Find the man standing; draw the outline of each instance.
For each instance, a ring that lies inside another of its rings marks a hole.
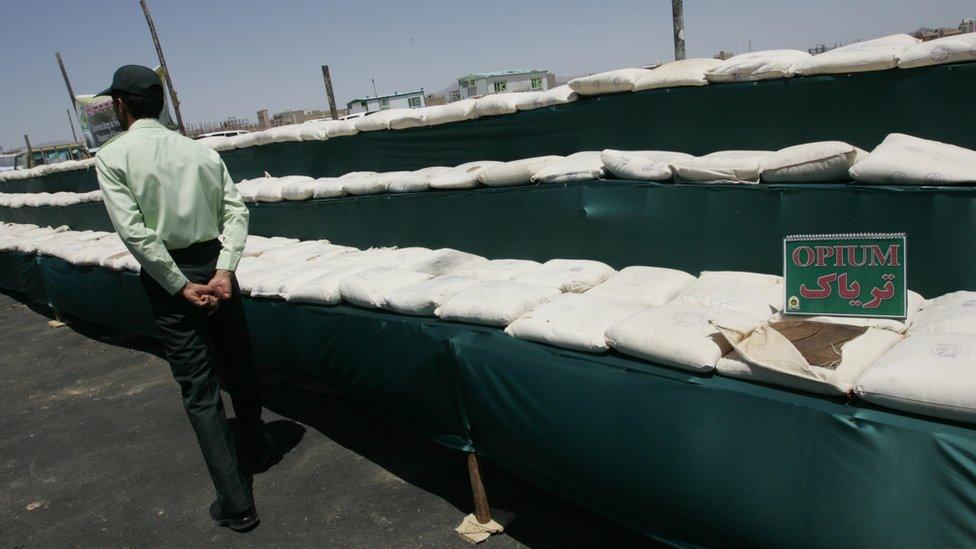
[[[237,282],[233,273],[241,256],[247,234],[248,212],[222,160],[215,151],[164,127],[158,120],[163,106],[163,86],[157,74],[145,66],[127,65],[116,70],[111,87],[99,95],[109,95],[124,132],[106,143],[96,154],[96,169],[105,204],[116,231],[141,266],[140,280],[146,291],[173,375],[181,388],[183,404],[197,437],[218,496],[209,509],[215,523],[238,530],[250,529],[259,522],[245,465],[258,469],[270,458],[270,440],[264,433],[250,341]],[[218,367],[226,380],[240,428],[245,460],[239,460],[232,435],[225,417],[217,374]]]

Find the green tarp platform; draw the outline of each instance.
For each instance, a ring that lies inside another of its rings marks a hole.
[[[388,408],[422,433],[452,448],[474,451],[578,503],[657,538],[683,544],[820,547],[834,544],[863,547],[966,546],[976,537],[976,427],[886,411],[860,402],[812,395],[717,376],[693,374],[615,354],[587,355],[514,339],[498,329],[403,316],[346,306],[322,307],[248,298],[245,302],[257,358],[278,368],[301,372]],[[35,261],[53,308],[99,323],[141,332],[149,316],[136,275],[89,267],[77,267],[52,257]],[[0,252],[0,269],[9,264]]]
[[[846,185],[688,185],[606,180],[563,184],[460,191],[433,191],[250,205],[252,234],[307,239],[326,238],[339,244],[361,247],[404,246],[450,247],[492,258],[521,258],[525,259],[580,258],[604,261],[618,268],[630,265],[648,265],[681,269],[694,273],[711,269],[782,273],[782,238],[789,234],[855,232],[906,232],[908,236],[908,287],[930,297],[961,289],[976,289],[976,206],[976,187],[889,187]],[[54,226],[65,224],[75,229],[113,230],[102,203],[87,203],[76,207],[0,209],[0,220]]]
[[[869,150],[895,131],[976,149],[976,110],[972,106],[972,90],[976,89],[976,63],[917,68],[656,90],[589,97],[570,104],[430,127],[364,133],[317,142],[279,143],[222,152],[234,180],[258,177],[266,171],[274,175],[336,176],[359,170],[385,171],[412,170],[438,165],[451,166],[474,160],[512,160],[534,156],[610,148],[671,150],[699,154],[725,149],[775,149],[806,142],[839,139]],[[98,188],[93,172],[87,171],[75,178],[64,175],[40,177],[36,182],[11,182],[4,192],[37,192],[11,189],[88,190]]]

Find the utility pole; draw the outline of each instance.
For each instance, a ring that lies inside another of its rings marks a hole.
[[[683,19],[683,7],[682,0],[672,0],[673,28],[675,60],[682,60],[686,58],[685,49],[685,35]]]
[[[338,115],[333,92],[332,82],[328,65],[321,66],[328,102],[332,120],[338,120]]]
[[[27,134],[24,134],[24,138],[26,146],[27,152],[27,168],[33,168],[34,166],[33,152],[32,147]]]
[[[180,133],[185,135],[186,132],[181,113],[179,100],[171,79],[170,72],[167,67],[154,23],[147,4],[145,0],[139,0],[145,16],[163,73],[170,95]]]
[[[75,107],[75,96],[64,66],[60,52],[56,52],[56,59],[59,65],[60,70],[69,96],[69,104],[73,110]]]
[[[74,142],[77,143],[78,139],[76,134],[72,116],[71,115],[71,111],[68,109],[66,109],[66,114],[67,114]]]

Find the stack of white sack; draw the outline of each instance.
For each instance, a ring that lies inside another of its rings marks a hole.
[[[644,266],[631,266],[623,269],[585,292],[586,295],[594,296],[626,302],[635,303],[645,306],[658,306],[667,304],[673,299],[684,289],[697,280],[695,276],[679,270]]]
[[[976,61],[976,33],[957,34],[919,43],[908,47],[900,53],[898,67],[904,69],[934,65]]]
[[[444,275],[435,277],[388,292],[382,297],[383,308],[401,314],[416,316],[434,316],[435,310],[456,294],[463,290],[479,283],[477,279],[468,277],[451,275]]]
[[[16,208],[29,207],[59,207],[70,206],[90,202],[102,201],[102,194],[100,190],[82,193],[70,192],[63,192],[49,193],[45,192],[35,193],[0,193],[0,207]]]
[[[506,327],[506,333],[518,338],[584,352],[603,352],[609,348],[605,336],[606,330],[617,321],[630,316],[645,308],[641,305],[616,299],[587,294],[565,293],[528,311]]]
[[[744,53],[734,56],[706,71],[706,77],[709,82],[736,82],[755,81],[793,77],[796,73],[798,68],[812,57],[809,53],[796,50],[768,50]]]
[[[953,145],[892,132],[865,158],[850,168],[850,176],[860,183],[889,184],[942,185],[976,183],[976,151]]]
[[[797,73],[806,75],[847,73],[873,71],[891,69],[896,67],[902,54],[912,47],[920,43],[920,39],[904,34],[896,34],[839,47],[811,57],[798,66]]]
[[[45,164],[27,169],[19,169],[2,172],[0,172],[0,182],[7,181],[12,181],[38,177],[58,173],[87,169],[93,166],[95,161],[94,157],[81,160],[69,160],[52,164]]]

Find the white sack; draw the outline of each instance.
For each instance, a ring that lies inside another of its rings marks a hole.
[[[404,270],[424,273],[434,276],[441,276],[463,266],[475,265],[487,261],[484,257],[448,248],[444,248],[431,251],[403,263],[398,267]]]
[[[498,281],[511,280],[517,277],[531,272],[542,267],[541,263],[529,260],[507,259],[499,259],[462,265],[449,273],[454,276],[474,278],[481,281]]]
[[[666,305],[661,307],[651,308],[616,322],[607,329],[605,335],[609,346],[625,354],[650,361],[693,371],[706,372],[712,370],[722,356],[731,350],[731,346],[713,322],[728,326],[735,326],[744,331],[750,331],[762,323],[761,319],[739,312],[713,308],[703,308],[678,305]]]
[[[704,156],[672,162],[670,166],[676,180],[692,182],[720,182],[743,183],[758,183],[761,165],[763,160],[772,153],[768,151],[718,151]]]
[[[976,61],[976,32],[949,36],[913,45],[902,51],[899,56],[898,67],[905,69],[924,66],[963,62]]]
[[[273,177],[265,177],[257,180],[258,182],[254,196],[254,200],[258,202],[278,202],[282,201],[282,189],[284,182],[281,178]]]
[[[401,288],[386,293],[383,299],[383,308],[402,314],[417,316],[433,316],[436,309],[460,291],[479,283],[477,279],[455,276],[439,276],[413,285]]]
[[[568,85],[562,85],[545,91],[539,92],[523,92],[527,97],[516,106],[520,110],[530,110],[564,104],[576,101],[579,95],[571,89]]]
[[[361,307],[378,308],[384,306],[384,299],[387,294],[402,288],[408,287],[431,278],[430,274],[414,272],[393,267],[377,267],[370,269],[364,270],[341,279],[340,284],[340,292],[344,300]]]
[[[246,238],[245,245],[243,253],[243,257],[257,257],[270,250],[290,245],[297,244],[300,240],[281,237],[274,237],[268,238],[256,235],[250,234]]]
[[[261,131],[257,131],[236,135],[230,138],[234,148],[245,148],[267,144],[272,142],[272,136],[269,131],[265,130]]]
[[[288,125],[279,126],[266,130],[270,133],[271,141],[274,142],[298,142],[302,140],[303,124],[290,124]]]
[[[340,178],[326,177],[315,179],[311,187],[313,192],[312,196],[316,199],[340,197],[346,195],[346,190],[343,182]]]
[[[557,289],[562,292],[582,293],[602,282],[617,272],[612,267],[601,262],[589,260],[554,259],[547,262],[540,267],[517,277],[515,281]]]
[[[314,195],[314,191],[315,179],[307,176],[294,175],[279,178],[282,184],[281,189],[281,196],[283,200],[296,201],[311,199]]]
[[[361,132],[377,131],[390,129],[390,122],[395,118],[408,114],[411,109],[405,108],[397,108],[378,111],[370,113],[362,117],[355,119],[354,124],[355,128]]]
[[[475,110],[478,116],[492,116],[505,114],[509,114],[517,112],[517,106],[523,99],[524,92],[512,92],[508,93],[497,93],[491,94],[478,98],[475,103]]]
[[[664,268],[640,266],[631,266],[625,268],[587,291],[586,295],[615,299],[645,306],[659,306],[669,303],[680,291],[696,281],[696,277],[688,273],[678,270]]]
[[[533,182],[550,183],[559,183],[583,180],[589,180],[601,178],[605,172],[600,151],[584,151],[572,154],[564,158],[549,163],[531,177]]]
[[[301,141],[320,141],[329,139],[328,130],[328,123],[332,121],[318,121],[314,122],[304,122],[301,126]]]
[[[435,310],[435,315],[444,320],[465,322],[504,327],[533,308],[559,295],[559,290],[515,281],[491,281],[480,283],[460,291]]]
[[[490,166],[501,164],[500,162],[492,161],[478,161],[462,164],[448,171],[434,176],[430,178],[429,183],[430,188],[437,189],[465,189],[474,188],[479,185],[478,177],[480,172],[484,169]]]
[[[383,174],[370,173],[370,174],[358,175],[340,178],[345,192],[351,195],[368,195],[384,193],[388,191],[388,187],[389,179],[385,178]]]
[[[840,141],[825,141],[804,144],[783,148],[763,158],[760,169],[762,179],[767,182],[774,183],[841,182],[849,180],[849,171],[856,161],[865,157],[867,153],[861,149]]]
[[[223,136],[213,136],[197,139],[196,141],[218,152],[229,150],[234,148],[234,143],[229,137]]]
[[[614,323],[637,312],[643,308],[639,305],[601,297],[579,294],[563,294],[529,311],[517,319],[506,328],[506,333],[518,338],[585,352],[603,352],[609,348],[604,333]]]
[[[292,281],[314,268],[310,265],[288,264],[276,264],[276,266],[253,273],[249,278],[249,293],[251,297],[272,298],[284,297],[285,288]]]
[[[799,66],[797,72],[804,75],[847,73],[893,69],[897,66],[901,54],[909,48],[919,43],[920,40],[906,34],[897,34],[855,43],[841,47],[813,56]]]
[[[601,152],[601,160],[606,170],[618,178],[625,179],[655,181],[664,181],[672,179],[672,171],[669,163],[685,161],[695,157],[684,153],[661,151],[625,151],[608,149]]]
[[[795,355],[794,360],[768,364],[764,366],[763,362],[747,360],[737,351],[733,351],[718,361],[716,369],[721,375],[777,385],[799,390],[828,395],[846,395],[853,391],[856,380],[871,364],[902,339],[900,335],[889,331],[869,328],[866,332],[842,345],[840,349],[841,357],[840,362],[833,369],[809,364],[792,344],[782,336],[778,338],[791,347]],[[757,332],[770,329],[760,327]]]
[[[534,174],[554,162],[562,159],[562,156],[541,156],[506,162],[484,168],[478,175],[479,182],[485,185],[493,187],[524,185],[531,183],[531,179]]]
[[[669,62],[654,69],[636,81],[632,91],[640,91],[644,90],[685,86],[703,86],[708,84],[705,73],[722,64],[723,60],[707,58],[693,58]]]
[[[388,192],[398,193],[423,191],[429,188],[429,177],[423,174],[416,172],[401,171],[397,172],[388,172],[384,177],[388,180],[387,188]]]
[[[567,84],[572,90],[581,95],[598,95],[621,92],[630,91],[634,88],[636,82],[649,75],[652,71],[646,69],[632,68],[624,68],[600,73],[571,80]]]
[[[284,264],[291,263],[305,263],[311,260],[334,251],[335,250],[341,250],[345,251],[347,247],[334,246],[325,241],[303,241],[293,244],[276,247],[266,251],[259,256],[262,260],[274,263]]]
[[[903,134],[892,133],[863,160],[856,163],[850,170],[851,177],[861,183],[935,185],[967,183],[976,183],[976,151],[941,142],[923,139]]]
[[[336,259],[312,264],[314,268],[326,271],[319,276],[307,281],[302,284],[289,287],[288,291],[284,296],[287,301],[319,304],[324,305],[337,305],[342,299],[340,284],[344,278],[365,270],[377,267],[392,267],[401,262],[406,258],[428,250],[421,248],[407,248],[399,250],[386,249],[355,252],[347,254],[355,259],[351,262],[347,263],[344,255]]]
[[[475,109],[476,99],[471,98],[443,105],[431,106],[420,109],[422,111],[426,121],[426,125],[431,126],[473,119],[479,117]]]
[[[389,122],[389,129],[396,130],[401,130],[409,128],[418,127],[426,125],[426,116],[423,110],[419,108],[411,108],[391,118]]]
[[[911,336],[937,334],[965,334],[976,335],[976,292],[970,291],[957,291],[926,301],[921,309],[916,315],[907,332]]]
[[[976,343],[976,335],[964,334],[934,334],[907,337],[881,357],[858,379],[856,393],[866,401],[882,406],[913,413],[972,423],[976,422]]]
[[[330,138],[355,135],[358,131],[355,126],[355,120],[339,120],[337,121],[328,121],[324,122],[327,136]]]
[[[685,287],[671,300],[671,304],[714,309],[720,309],[740,312],[764,320],[768,319],[782,308],[783,294],[781,279],[771,275],[731,272],[704,272],[696,281]]]
[[[782,78],[790,78],[796,73],[798,66],[812,57],[809,53],[796,50],[770,50],[744,53],[730,58],[706,72],[706,78],[711,82],[730,82],[753,81]]]

